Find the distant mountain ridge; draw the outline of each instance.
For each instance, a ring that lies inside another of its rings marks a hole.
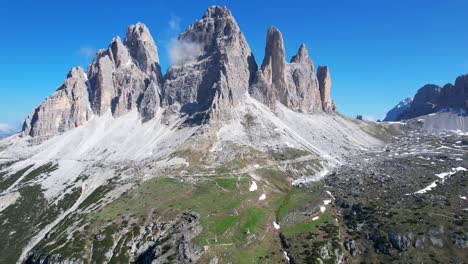
[[[387,113],[387,115],[384,121],[396,121],[405,120],[437,112],[452,112],[464,115],[468,106],[468,74],[464,74],[456,78],[455,84],[448,83],[442,87],[434,84],[427,84],[418,90],[411,103],[407,105],[406,109],[397,115],[394,114],[399,112],[395,110],[401,103]]]
[[[400,115],[409,108],[413,99],[410,97],[408,97],[400,102],[393,108],[387,113],[383,121],[397,121]]]

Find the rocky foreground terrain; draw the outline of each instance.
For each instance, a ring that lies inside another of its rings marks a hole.
[[[177,61],[162,75],[157,47],[146,25],[139,23],[128,27],[125,38],[115,37],[107,49],[100,50],[87,71],[77,67],[71,69],[63,85],[30,113],[21,132],[0,141],[0,263],[337,263],[418,262],[463,263],[467,258],[466,152],[468,148],[468,136],[462,131],[450,131],[436,124],[456,123],[464,131],[468,130],[456,120],[441,122],[442,115],[421,117],[400,123],[374,123],[351,119],[339,113],[330,95],[331,81],[330,69],[326,66],[315,67],[304,44],[287,63],[282,33],[272,26],[267,30],[265,54],[262,64],[258,66],[245,38],[230,11],[213,5],[181,34],[177,45],[192,47],[191,52]]]

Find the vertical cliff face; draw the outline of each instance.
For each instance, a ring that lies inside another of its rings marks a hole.
[[[331,78],[329,70],[327,66],[319,66],[317,76],[318,78],[320,94],[322,105],[323,110],[327,112],[333,111],[335,110],[335,106],[331,98]]]
[[[75,128],[83,124],[90,119],[93,115],[90,105],[88,94],[87,77],[82,68],[77,67],[71,69],[67,76],[67,78],[61,86],[39,106],[35,108],[25,121],[23,127],[23,131],[26,135],[37,136],[45,136]]]
[[[250,92],[253,97],[274,109],[277,102],[278,102],[296,111],[308,113],[322,111],[322,100],[320,95],[319,84],[314,68],[313,62],[310,58],[305,45],[301,45],[296,55],[294,55],[289,63],[286,62],[285,55],[285,50],[281,32],[276,28],[270,27],[267,33],[265,55],[261,68],[252,84],[250,88]]]
[[[190,115],[202,112],[203,118],[220,119],[228,118],[232,113],[232,107],[238,105],[243,101],[248,90],[249,84],[257,68],[252,52],[230,11],[225,8],[215,6],[208,9],[203,18],[195,22],[184,32],[180,36],[178,40],[180,51],[174,52],[187,52],[191,60],[179,62],[168,69],[165,79],[164,88],[164,105],[172,107]]]

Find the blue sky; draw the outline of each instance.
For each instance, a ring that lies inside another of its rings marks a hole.
[[[231,9],[248,41],[259,64],[263,60],[266,30],[271,25],[278,27],[283,33],[288,60],[297,50],[301,43],[305,43],[316,66],[329,65],[333,81],[332,94],[340,112],[350,116],[358,114],[380,118],[400,100],[412,95],[426,83],[444,84],[453,81],[459,75],[468,73],[468,20],[466,16],[468,0],[329,0],[325,1],[299,0],[278,1],[234,0],[226,1],[195,0],[106,1],[71,1],[0,0],[0,24],[2,37],[0,43],[0,70],[1,74],[0,91],[0,131],[6,127],[18,127],[31,110],[62,83],[69,69],[74,65],[88,66],[96,49],[106,48],[112,38],[117,35],[124,37],[126,26],[141,21],[148,26],[158,46],[163,71],[169,66],[167,47],[171,39],[195,20],[202,16],[207,7],[214,4],[224,5]]]

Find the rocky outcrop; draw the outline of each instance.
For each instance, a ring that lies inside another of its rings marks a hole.
[[[129,254],[133,263],[195,263],[200,258],[202,251],[192,240],[202,232],[202,226],[200,222],[200,216],[192,212],[186,212],[177,216],[173,221],[166,223],[152,223],[146,226],[138,237],[133,238],[127,245],[129,249]]]
[[[209,118],[217,120],[228,118],[233,114],[233,107],[240,104],[244,99],[250,83],[254,76],[257,66],[249,46],[230,11],[223,7],[213,6],[208,9],[202,19],[196,21],[184,32],[180,36],[176,45],[175,53],[191,53],[184,56],[193,60],[183,61],[169,68],[165,77],[163,102],[165,106],[188,115],[200,117],[205,120]]]
[[[33,136],[48,136],[74,128],[78,127],[88,121],[93,115],[89,102],[87,81],[87,77],[82,68],[77,67],[71,69],[67,76],[67,78],[61,86],[39,106],[35,108],[25,121],[23,127],[23,134]]]
[[[389,111],[387,113],[383,121],[397,121],[402,113],[406,111],[410,106],[413,99],[409,97],[400,102],[393,108]]]
[[[281,32],[276,27],[270,27],[267,33],[265,55],[261,68],[257,73],[254,81],[250,87],[250,95],[268,106],[274,110],[277,102],[278,102],[296,111],[308,113],[322,111],[323,109],[323,101],[321,98],[319,87],[319,82],[315,73],[313,63],[304,44],[300,46],[297,54],[292,57],[290,63],[287,63],[285,57],[285,50]]]

